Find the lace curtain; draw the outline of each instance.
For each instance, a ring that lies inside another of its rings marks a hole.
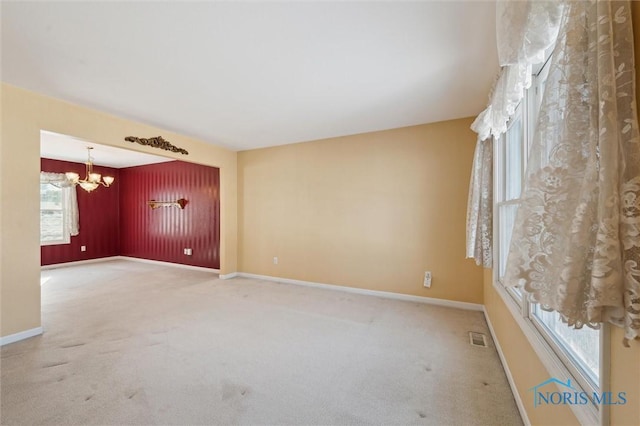
[[[521,203],[517,213],[507,264],[505,283],[512,286],[522,282],[531,300],[539,303],[543,309],[557,311],[569,325],[579,328],[584,325],[595,326],[603,322],[609,322],[625,328],[625,341],[640,336],[640,145],[635,96],[635,77],[632,30],[629,1],[592,1],[565,1],[565,11],[553,56],[529,160]]]
[[[492,136],[497,137],[506,132],[509,119],[524,96],[525,90],[531,86],[532,66],[528,63],[520,63],[503,67],[492,91],[491,100],[488,107],[475,119],[470,128],[478,134],[478,138],[481,142]]]
[[[67,179],[65,174],[60,173],[40,172],[40,183],[43,184],[48,183],[60,188],[64,191],[64,203],[63,208],[65,212],[64,219],[65,221],[64,228],[71,236],[75,236],[79,234],[79,212],[78,208],[76,187]]]
[[[501,66],[512,64],[535,64],[544,62],[546,58],[546,50],[554,44],[557,37],[563,13],[563,3],[555,0],[551,1],[543,1],[501,0],[496,3],[496,33],[499,61]]]
[[[492,249],[493,217],[492,213],[493,205],[493,169],[492,165],[493,147],[492,138],[482,141],[478,141],[475,150],[468,203],[467,218],[467,243],[466,254],[467,258],[474,258],[477,264],[491,269],[493,261]]]
[[[512,0],[496,2],[496,33],[498,44],[498,55],[502,69],[493,89],[488,107],[476,118],[471,127],[478,134],[481,141],[491,136],[498,137],[507,130],[507,122],[524,96],[525,90],[531,86],[532,65],[544,61],[546,52],[556,41],[564,7],[563,2],[553,1],[532,1]]]
[[[492,210],[486,206],[486,202],[492,203],[493,196],[492,169],[492,156],[487,147],[489,138],[497,138],[507,130],[508,121],[523,98],[526,90],[531,85],[532,65],[544,61],[546,50],[555,43],[563,10],[563,3],[554,1],[516,1],[500,1],[496,3],[498,52],[502,69],[493,87],[488,106],[471,125],[472,130],[478,133],[478,140],[472,173],[467,211],[467,257],[475,259],[477,264],[486,267],[492,267]]]

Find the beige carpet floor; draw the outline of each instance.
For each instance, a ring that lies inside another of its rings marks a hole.
[[[8,425],[54,424],[58,425],[191,424],[347,425],[368,424],[403,425],[518,425],[522,423],[492,342],[487,349],[469,345],[468,330],[489,334],[482,313],[334,291],[245,279],[221,280],[209,273],[120,260],[43,271],[42,299],[44,335],[8,345],[1,349],[1,423]]]

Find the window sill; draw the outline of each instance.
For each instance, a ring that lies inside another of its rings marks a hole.
[[[56,241],[52,241],[42,242],[41,240],[40,245],[41,247],[46,246],[59,245],[70,244],[70,240],[60,240]]]
[[[562,363],[558,356],[541,335],[533,323],[530,319],[522,316],[522,309],[504,287],[494,281],[493,287],[500,296],[509,311],[533,348],[536,354],[550,375],[559,379],[568,378],[572,378],[574,383],[578,383],[571,371]],[[607,406],[600,407],[600,411],[593,403],[588,405],[569,405],[580,424],[587,425],[600,425],[607,424],[604,419],[607,414]],[[601,364],[605,365],[609,360],[603,359]]]

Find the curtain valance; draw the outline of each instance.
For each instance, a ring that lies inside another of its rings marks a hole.
[[[496,33],[498,45],[498,56],[502,68],[491,94],[488,106],[476,119],[471,127],[479,136],[480,141],[491,136],[497,137],[506,132],[509,119],[524,96],[525,90],[531,86],[532,65],[543,62],[547,52],[555,43],[564,8],[563,2],[551,1],[521,1],[497,1],[496,6]]]

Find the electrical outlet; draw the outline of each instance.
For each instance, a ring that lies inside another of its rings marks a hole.
[[[82,245],[81,248],[81,252],[86,252],[86,250],[87,250],[85,245]]]
[[[278,264],[278,257],[274,257],[273,260],[273,264],[276,265]]]
[[[184,254],[190,256],[192,255],[192,249],[190,248],[185,248],[184,250]]]
[[[431,287],[432,276],[430,271],[425,271],[424,278],[424,287],[429,288]]]

